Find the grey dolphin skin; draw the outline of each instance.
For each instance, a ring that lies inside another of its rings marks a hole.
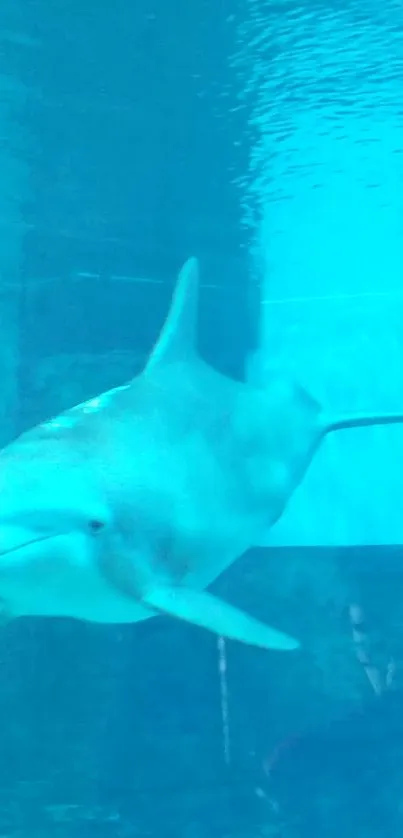
[[[273,373],[261,388],[233,381],[206,365],[197,354],[198,262],[191,258],[181,270],[167,319],[143,373],[126,385],[100,395],[25,433],[0,452],[0,598],[4,619],[28,616],[61,616],[104,623],[129,623],[164,614],[193,623],[224,636],[265,648],[288,650],[297,648],[299,642],[208,593],[205,588],[248,549],[261,542],[269,528],[280,516],[304,474],[323,436],[331,431],[367,425],[403,422],[403,415],[364,415],[328,416],[307,392],[281,374]]]

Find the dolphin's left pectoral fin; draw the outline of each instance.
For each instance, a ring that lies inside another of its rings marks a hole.
[[[172,587],[162,586],[143,596],[142,600],[146,605],[162,614],[168,615],[202,627],[219,635],[248,644],[268,649],[287,650],[293,650],[299,647],[298,641],[291,637],[264,624],[231,605],[217,598],[210,593],[181,587]]]

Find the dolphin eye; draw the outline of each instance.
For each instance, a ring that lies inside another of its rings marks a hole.
[[[89,522],[89,528],[92,533],[97,533],[104,529],[106,525],[104,521],[100,519],[91,519]]]

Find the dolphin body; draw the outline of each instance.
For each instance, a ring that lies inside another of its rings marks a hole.
[[[403,422],[403,415],[327,416],[305,389],[275,372],[262,389],[228,379],[204,363],[196,352],[198,281],[198,262],[190,258],[181,271],[167,320],[143,372],[127,385],[110,390],[25,433],[0,452],[0,601],[4,619],[26,616],[62,616],[102,623],[129,623],[165,613],[225,636],[264,648],[295,649],[298,642],[206,592],[205,588],[245,550],[262,542],[267,530],[281,515],[289,499],[302,478],[323,436],[330,431],[365,425]]]

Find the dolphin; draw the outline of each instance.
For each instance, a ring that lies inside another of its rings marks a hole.
[[[269,527],[278,520],[302,478],[322,438],[331,431],[376,424],[403,422],[403,414],[328,416],[306,390],[277,370],[270,373],[264,387],[255,387],[223,376],[200,359],[196,347],[198,300],[198,261],[191,257],[180,272],[167,319],[142,373],[124,386],[107,391],[22,434],[0,452],[0,605],[4,620],[27,616],[60,616],[101,623],[131,623],[166,614],[229,638],[264,648],[290,650],[298,647],[298,640],[259,621],[208,592],[207,587],[246,550],[261,543]]]

